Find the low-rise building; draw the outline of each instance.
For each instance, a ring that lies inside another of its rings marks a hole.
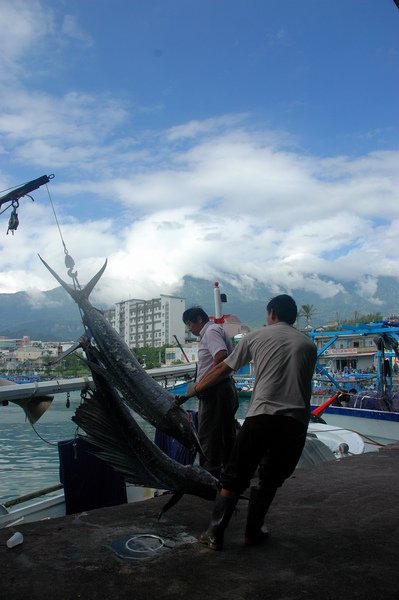
[[[32,341],[27,335],[22,338],[18,339],[11,339],[3,337],[0,338],[0,371],[8,373],[21,369],[28,371],[42,371],[49,362],[73,346],[73,342],[54,342]]]
[[[185,363],[194,363],[198,362],[198,342],[194,342],[190,343],[187,343],[180,348],[179,346],[169,347],[165,349],[165,365],[168,366]]]
[[[224,316],[224,320],[223,327],[230,338],[234,338],[239,335],[243,336],[250,332],[250,328],[242,322],[237,316],[230,314]],[[210,318],[213,319],[213,317]]]
[[[371,371],[375,368],[374,359],[376,351],[376,347],[373,336],[358,335],[354,333],[347,334],[340,332],[339,336],[331,346],[325,350],[323,354],[319,357],[319,363],[330,368],[332,372],[337,373],[349,370],[366,371]],[[329,333],[325,331],[319,335],[314,334],[314,341],[319,352],[334,336],[334,332]]]

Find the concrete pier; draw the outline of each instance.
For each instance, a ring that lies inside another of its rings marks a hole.
[[[178,598],[193,600],[380,600],[399,600],[399,444],[386,447],[380,451],[300,470],[279,491],[267,519],[272,537],[260,546],[249,548],[243,545],[247,502],[241,499],[225,536],[225,550],[214,553],[195,540],[208,524],[212,503],[187,495],[158,522],[157,518],[169,495],[133,504],[97,510],[63,518],[16,526],[24,535],[24,543],[9,550],[5,543],[12,533],[9,529],[0,530],[0,597],[5,600],[73,600],[77,599],[94,600],[128,598],[134,600],[174,600]]]

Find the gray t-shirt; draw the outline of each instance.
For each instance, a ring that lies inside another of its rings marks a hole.
[[[224,362],[235,371],[245,364],[252,360],[254,364],[255,382],[250,405],[247,413],[247,417],[265,414],[290,416],[304,423],[308,422],[310,415],[311,383],[316,361],[317,354],[316,347],[307,336],[285,322],[278,322],[246,335],[239,343],[230,356],[226,358]]]
[[[213,366],[213,358],[219,351],[224,350],[229,354],[232,350],[232,344],[230,339],[221,325],[208,321],[201,330],[199,334],[200,340],[198,352],[198,368],[197,381],[200,381],[208,371],[210,371]]]

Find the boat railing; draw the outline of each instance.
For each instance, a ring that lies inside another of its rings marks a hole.
[[[61,490],[64,486],[60,483],[20,496],[16,498],[5,501],[1,506],[8,512],[8,509],[20,504],[49,494]]]

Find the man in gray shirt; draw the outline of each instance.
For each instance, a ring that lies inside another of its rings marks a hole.
[[[251,488],[244,543],[251,546],[267,538],[268,532],[263,528],[264,518],[273,500],[277,490],[293,472],[301,455],[305,442],[310,413],[311,383],[317,356],[316,347],[308,337],[293,327],[297,314],[296,302],[289,296],[284,294],[275,297],[267,304],[267,326],[244,337],[229,356],[213,368],[195,387],[195,393],[201,393],[251,360],[254,364],[255,382],[252,398],[243,426],[239,433],[227,466],[221,477],[222,489],[217,498],[208,530],[200,537],[200,541],[215,550],[222,550],[224,533],[241,493],[248,488],[258,466],[259,486]]]

